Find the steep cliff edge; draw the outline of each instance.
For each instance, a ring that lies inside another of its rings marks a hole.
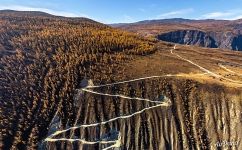
[[[166,33],[160,34],[157,37],[159,40],[176,43],[182,44],[193,45],[203,46],[204,47],[217,48],[216,41],[210,36],[204,32],[196,30],[177,30],[179,31],[174,31]]]
[[[204,47],[215,48],[230,49],[238,51],[242,51],[242,37],[240,34],[236,34],[231,32],[221,33],[211,32],[207,32],[196,30],[176,30],[178,31],[173,31],[165,33],[158,34],[156,37],[157,37],[157,39],[164,41],[176,43],[190,45],[195,45]]]
[[[237,37],[233,38],[231,45],[233,50],[237,50],[242,51],[242,35],[238,35]]]

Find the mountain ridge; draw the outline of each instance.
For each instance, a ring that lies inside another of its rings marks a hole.
[[[143,36],[150,37],[169,42],[173,42],[180,41],[179,44],[189,44],[203,46],[207,45],[207,46],[212,44],[206,43],[206,39],[201,39],[194,41],[192,40],[200,37],[195,37],[198,33],[202,33],[206,35],[205,37],[209,38],[214,41],[216,46],[209,47],[212,48],[221,48],[226,49],[237,50],[241,51],[242,49],[240,42],[241,42],[242,24],[241,19],[235,20],[216,20],[212,19],[202,20],[192,20],[179,18],[175,19],[170,19],[154,20],[144,21],[128,24],[124,24],[116,25],[112,26],[118,28],[125,30],[136,33]],[[184,33],[189,33],[185,35]]]
[[[242,18],[240,19],[231,20],[223,19],[194,19],[178,18],[169,18],[165,19],[157,19],[143,20],[135,22],[127,23],[112,23],[107,25],[114,26],[116,26],[114,27],[121,25],[130,25],[143,24],[147,24],[162,23],[160,24],[169,23],[179,23],[196,22],[203,22],[212,21],[225,22],[223,21],[232,22],[240,22],[242,19]]]

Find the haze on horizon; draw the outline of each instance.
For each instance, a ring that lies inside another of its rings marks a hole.
[[[128,23],[135,22],[143,20],[162,19],[175,18],[198,19],[219,19],[234,20],[242,18],[242,8],[238,7],[242,5],[242,0],[234,0],[233,2],[224,0],[219,0],[215,1],[205,0],[194,1],[190,0],[185,1],[175,0],[171,1],[167,0],[158,1],[160,0],[131,0],[133,1],[125,0],[114,1],[110,0],[105,0],[101,1],[97,0],[71,0],[67,2],[65,1],[51,0],[44,2],[40,0],[28,1],[30,0],[0,0],[1,5],[0,10],[11,9],[9,10],[28,11],[40,11],[60,16],[73,17],[85,17],[93,19],[100,22],[107,23]]]

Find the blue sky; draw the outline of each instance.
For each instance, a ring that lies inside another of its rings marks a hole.
[[[57,15],[72,17],[86,17],[105,23],[115,23],[134,22],[142,20],[173,18],[203,19],[228,19],[230,20],[242,18],[242,0],[50,0],[46,1],[42,0],[0,0],[0,9],[8,9],[28,11],[42,11]]]

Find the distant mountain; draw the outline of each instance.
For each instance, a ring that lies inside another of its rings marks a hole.
[[[160,40],[177,43],[183,44],[196,45],[214,48],[222,48],[236,50],[242,50],[242,43],[241,45],[242,40],[241,36],[242,30],[242,19],[230,21],[231,20],[215,20],[211,19],[203,20],[196,20],[177,18],[172,19],[148,20],[142,21],[134,23],[128,24],[117,24],[112,26],[119,28],[139,34],[145,36],[149,36],[154,37]]]
[[[21,15],[32,16],[36,16],[49,17],[53,17],[55,16],[44,12],[38,11],[22,11],[8,10],[0,10],[0,14],[3,15]]]
[[[196,23],[201,22],[199,23],[206,22],[210,22],[208,21],[212,22],[214,21],[218,22],[222,22],[226,20],[217,20],[213,19],[197,20],[192,19],[176,18],[171,18],[169,19],[161,19],[149,20],[145,20],[132,23],[118,23],[110,24],[110,26],[117,27],[127,26],[132,25],[146,25],[163,24],[173,24],[178,23],[176,24],[187,23]]]
[[[86,21],[84,20],[94,22],[98,23],[97,22],[88,18],[82,17],[72,17],[56,16],[45,12],[37,11],[24,11],[8,10],[0,10],[0,17],[36,17],[52,19],[57,19],[55,18],[68,20],[75,21]]]
[[[173,19],[169,19],[153,20],[147,20],[131,23],[119,23],[109,24],[110,26],[115,27],[120,27],[128,25],[142,25],[140,24],[144,25],[151,24],[155,24],[170,23],[179,23],[186,22],[190,22],[194,21],[194,20],[179,18],[171,18]]]

